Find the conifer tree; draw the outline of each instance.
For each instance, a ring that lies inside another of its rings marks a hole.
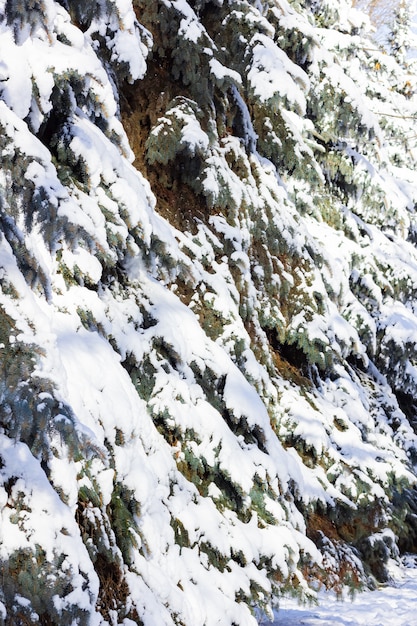
[[[408,1],[406,0],[400,0],[394,14],[392,23],[387,40],[388,39],[389,48],[391,53],[402,66],[406,65],[411,46],[412,46],[413,36],[411,29],[411,14]]]
[[[256,611],[270,613],[286,592],[310,600],[320,584],[340,592],[348,585],[353,591],[386,580],[389,559],[416,545],[416,495],[417,277],[417,157],[415,104],[407,87],[411,71],[405,60],[405,40],[393,29],[393,55],[384,54],[368,36],[368,19],[348,2],[125,0],[0,1],[0,150],[0,561],[7,581],[0,593],[0,618],[10,623],[142,624],[164,626],[254,626]]]

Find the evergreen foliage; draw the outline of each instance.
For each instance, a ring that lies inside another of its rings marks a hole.
[[[400,0],[400,1],[394,13],[392,26],[388,36],[388,43],[391,52],[400,65],[407,65],[407,56],[410,51],[412,39],[410,9],[407,2]]]
[[[14,37],[18,43],[23,43],[28,36],[33,36],[37,30],[45,28],[45,24],[47,17],[45,3],[41,0],[29,0],[29,2],[22,2],[18,0],[7,0],[5,4],[4,15],[9,26],[13,29]]]
[[[321,583],[340,593],[386,582],[388,562],[416,546],[417,378],[416,115],[410,62],[398,26],[408,20],[401,3],[388,56],[367,35],[368,19],[347,2],[127,0],[17,2],[0,0],[2,57],[0,70],[0,559],[5,579],[0,596],[0,614],[11,623],[199,625],[252,626],[258,609],[269,614],[286,592],[310,600]]]

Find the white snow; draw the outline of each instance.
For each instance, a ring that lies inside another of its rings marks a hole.
[[[392,574],[393,578],[390,583],[373,591],[369,591],[356,595],[353,600],[347,597],[342,601],[330,592],[320,592],[318,598],[318,606],[311,607],[305,606],[300,608],[294,600],[286,598],[281,599],[280,608],[275,614],[274,626],[417,626],[417,570],[414,556],[410,557],[403,567],[393,566]],[[270,622],[260,620],[258,624],[267,624]]]
[[[393,481],[412,486],[416,478],[409,458],[417,447],[417,437],[395,398],[391,378],[414,391],[417,380],[417,252],[407,237],[417,199],[416,155],[413,146],[402,149],[390,144],[389,112],[406,105],[395,96],[395,83],[373,80],[388,104],[386,119],[373,108],[374,95],[364,91],[366,57],[349,58],[349,46],[363,41],[346,34],[363,23],[346,2],[326,4],[337,13],[343,33],[318,29],[284,0],[275,3],[273,14],[282,28],[315,40],[305,71],[279,45],[279,29],[269,24],[261,1],[247,7],[248,48],[244,59],[231,59],[226,49],[218,51],[189,2],[164,0],[160,6],[177,12],[178,36],[190,44],[210,45],[203,53],[222,108],[222,116],[186,96],[178,95],[156,121],[149,138],[161,143],[160,162],[165,164],[180,152],[203,164],[196,185],[208,212],[195,221],[194,232],[179,232],[163,219],[145,177],[131,165],[134,157],[119,118],[115,82],[100,60],[99,45],[107,46],[107,60],[131,82],[145,74],[150,35],[138,26],[131,0],[109,0],[85,33],[72,24],[65,9],[46,0],[47,24],[17,42],[5,19],[0,24],[0,111],[4,148],[0,173],[3,235],[0,241],[0,304],[13,330],[9,345],[34,354],[22,367],[22,383],[49,384],[49,392],[32,390],[40,416],[51,400],[60,408],[46,432],[48,479],[40,461],[24,442],[0,432],[0,557],[6,561],[11,550],[42,548],[50,562],[64,556],[59,574],[71,576],[72,592],[52,600],[58,611],[76,605],[89,611],[92,626],[104,623],[94,608],[100,584],[76,516],[79,490],[96,495],[85,503],[87,520],[102,530],[102,543],[115,559],[122,557],[109,523],[113,497],[121,487],[129,498],[132,546],[123,568],[131,601],[146,626],[171,626],[176,621],[192,626],[254,626],[255,619],[240,595],[269,604],[287,578],[309,596],[303,563],[326,564],[326,558],[307,537],[302,510],[341,503],[352,511],[378,501],[388,510]],[[319,592],[320,607],[302,609],[283,597],[275,624],[388,625],[415,626],[416,569],[396,570],[396,584],[338,605],[332,596]],[[288,150],[296,171],[261,154],[263,127],[254,113],[267,111],[271,142]],[[53,155],[37,136],[55,105],[65,128]],[[29,225],[27,197],[19,195],[15,167],[22,161],[24,184],[44,198]],[[308,99],[325,100],[333,89],[337,110],[306,112]],[[336,195],[326,181],[336,170],[354,190]],[[338,111],[356,119],[339,142]],[[68,88],[64,110],[52,102],[55,86]],[[283,343],[303,361],[300,369],[286,357]],[[23,277],[27,263],[42,277]],[[385,368],[397,350],[405,359]],[[383,516],[378,532],[391,535]],[[416,130],[403,119],[395,129]],[[365,137],[356,137],[357,123],[364,126]],[[243,19],[243,10],[229,13],[236,20]],[[17,596],[20,606],[29,606],[27,597]],[[413,114],[413,102],[407,100],[406,113]],[[284,123],[280,138],[275,116]]]
[[[258,33],[251,42],[253,56],[247,76],[254,93],[262,102],[270,100],[277,101],[275,107],[279,108],[278,94],[289,103],[301,114],[305,113],[306,103],[305,95],[309,87],[309,80],[304,71],[290,60],[283,50],[276,46],[270,38]]]

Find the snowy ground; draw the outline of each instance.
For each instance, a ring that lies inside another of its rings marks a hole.
[[[337,601],[334,595],[326,594],[320,594],[320,605],[312,607],[299,607],[294,600],[284,599],[274,621],[274,626],[402,626],[417,626],[417,558],[406,560],[403,568],[393,571],[393,581],[391,585],[377,590],[359,594],[353,601],[347,600],[343,602]]]

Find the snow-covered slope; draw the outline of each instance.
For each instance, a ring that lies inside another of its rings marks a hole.
[[[301,606],[293,599],[283,599],[272,626],[335,626],[381,626],[388,622],[394,626],[413,626],[417,625],[416,611],[417,595],[416,597],[417,573],[415,558],[405,556],[403,565],[399,567],[396,562],[391,572],[390,584],[380,588],[364,592],[343,602],[330,591],[319,593],[319,606]],[[265,622],[261,619],[260,624],[265,625]]]
[[[5,624],[253,625],[255,608],[269,613],[284,592],[313,596],[318,585],[362,587],[386,578],[385,563],[400,551],[416,549],[417,376],[416,111],[413,69],[378,51],[366,38],[367,19],[344,2],[134,0],[38,2],[0,1],[0,230],[1,325],[0,546],[3,577],[0,614]]]

